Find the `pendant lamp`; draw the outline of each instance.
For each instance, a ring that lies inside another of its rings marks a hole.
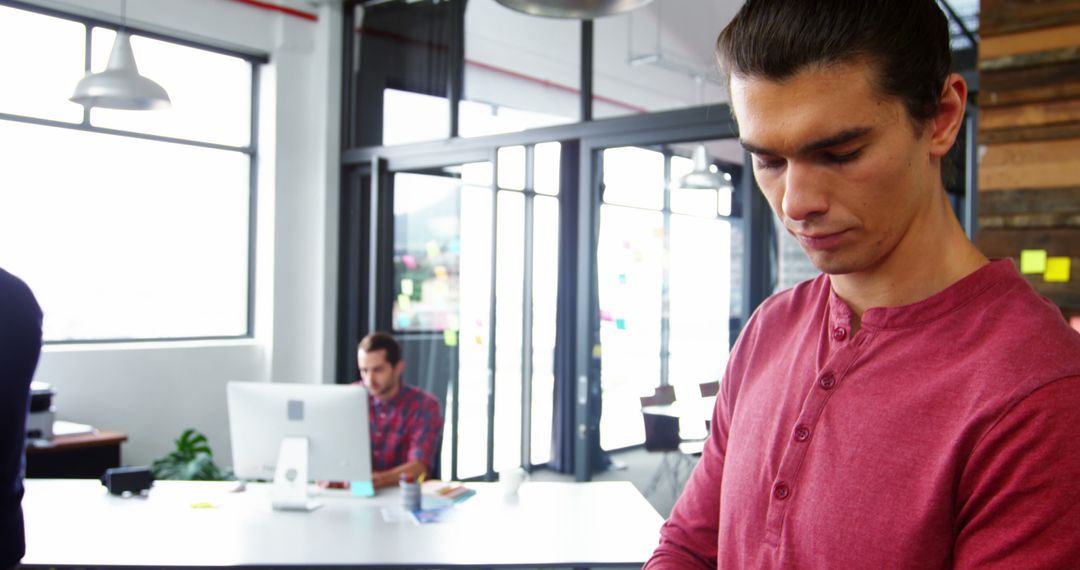
[[[631,11],[649,4],[653,0],[496,0],[503,6],[529,15],[559,18],[594,19],[600,17]]]
[[[89,73],[78,83],[70,100],[88,107],[99,107],[129,110],[147,110],[168,108],[171,104],[169,97],[163,88],[155,82],[139,74],[130,42],[130,36],[124,27],[126,23],[126,1],[122,6],[121,28],[117,32],[106,69],[99,73]]]
[[[721,174],[710,170],[707,150],[704,144],[700,144],[692,152],[693,168],[691,172],[680,178],[677,186],[681,188],[694,189],[708,189],[733,191],[733,185]]]

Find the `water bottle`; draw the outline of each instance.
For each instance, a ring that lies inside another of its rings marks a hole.
[[[399,481],[399,485],[403,510],[410,512],[415,512],[421,510],[421,486],[419,482],[411,480],[406,474],[401,474]]]

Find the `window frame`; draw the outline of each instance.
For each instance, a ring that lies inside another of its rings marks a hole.
[[[245,154],[248,161],[248,233],[246,305],[245,333],[238,335],[213,335],[117,338],[97,338],[54,340],[44,340],[44,345],[61,346],[94,345],[124,343],[150,343],[248,339],[253,338],[255,329],[256,255],[258,196],[258,144],[259,94],[261,65],[269,62],[268,55],[240,51],[128,25],[15,0],[0,0],[0,6],[82,24],[84,31],[84,71],[91,70],[92,52],[92,30],[96,27],[117,31],[123,28],[131,34],[190,48],[238,58],[251,66],[249,136],[247,145],[238,146],[95,126],[90,121],[90,107],[83,106],[81,121],[77,123],[6,113],[0,110],[0,120],[39,126],[67,129],[90,133],[177,144]]]

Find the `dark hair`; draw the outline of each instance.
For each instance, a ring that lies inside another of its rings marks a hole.
[[[903,100],[914,125],[920,127],[937,114],[945,81],[950,71],[951,57],[947,19],[934,0],[747,0],[717,40],[717,58],[726,73],[740,77],[759,77],[775,81],[782,81],[811,66],[826,66],[864,58],[876,66],[876,84],[883,94]]]
[[[376,331],[364,337],[358,344],[358,349],[368,353],[380,350],[385,350],[385,358],[388,363],[395,366],[402,358],[402,351],[400,345],[392,335],[388,333],[380,331]]]

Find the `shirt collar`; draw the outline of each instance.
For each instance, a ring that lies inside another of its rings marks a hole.
[[[862,316],[861,326],[882,329],[920,325],[940,318],[956,310],[995,285],[1018,276],[1017,269],[1010,259],[1001,259],[992,261],[954,283],[942,291],[923,300],[910,304],[892,307],[876,307],[866,310]],[[829,294],[830,321],[833,326],[850,326],[852,315],[851,309],[836,293],[830,285]]]

